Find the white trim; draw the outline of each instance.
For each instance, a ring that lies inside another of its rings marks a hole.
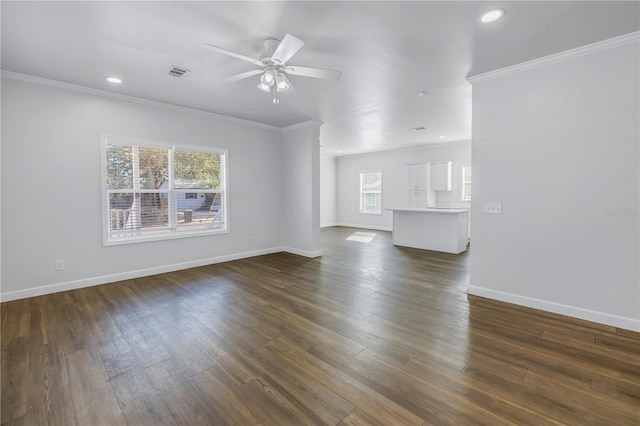
[[[322,224],[320,226],[321,228],[325,228],[329,227],[340,226],[335,222],[330,222],[332,223]]]
[[[203,266],[236,260],[258,256],[277,253],[290,250],[280,247],[269,248],[214,257],[174,264],[167,265],[94,277],[59,283],[40,286],[27,289],[5,292],[0,293],[0,301],[3,302],[65,291],[137,278]]]
[[[320,257],[322,254],[321,250],[313,251],[308,251],[290,247],[281,247],[281,251],[309,258],[313,258]]]
[[[473,85],[479,83],[514,74],[540,67],[584,56],[640,42],[640,32],[634,32],[629,34],[616,37],[565,51],[539,58],[529,61],[480,74],[467,77],[467,81]]]
[[[312,120],[309,120],[302,122],[288,126],[281,128],[282,131],[287,131],[294,130],[307,127],[319,127],[323,124],[322,123],[317,121]]]
[[[467,290],[468,294],[479,296],[550,312],[620,328],[640,332],[640,319],[634,318],[623,317],[616,315],[558,303],[499,291],[482,287],[474,286],[470,285]]]
[[[384,153],[419,150],[426,149],[436,149],[446,147],[452,147],[469,144],[472,142],[469,138],[464,140],[452,141],[447,141],[427,142],[420,145],[416,145],[372,151],[348,154],[335,154],[336,159],[341,159],[347,157],[362,157],[378,155]]]
[[[345,223],[338,223],[333,226],[349,227],[352,228],[366,229],[384,231],[389,231],[389,232],[393,231],[393,227],[389,227],[370,225],[359,224]]]
[[[10,71],[2,70],[1,77],[24,82],[69,90],[88,94],[110,98],[155,107],[178,111],[190,114],[204,116],[217,119],[223,121],[246,125],[259,128],[281,132],[283,129],[280,127],[238,118],[223,115],[198,109],[185,107],[122,94],[59,81]]]

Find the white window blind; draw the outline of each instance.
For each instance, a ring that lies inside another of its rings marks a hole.
[[[382,210],[382,170],[375,171],[361,172],[360,175],[360,212],[362,213],[381,214]]]
[[[108,245],[205,234],[227,232],[226,173],[226,151],[222,150],[167,145],[118,137],[102,136],[104,205],[104,244]]]

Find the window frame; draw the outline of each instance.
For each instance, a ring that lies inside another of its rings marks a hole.
[[[461,201],[466,202],[470,202],[471,200],[472,195],[470,193],[468,197],[467,197],[465,193],[465,178],[466,174],[465,170],[467,169],[471,170],[472,168],[471,164],[463,164],[460,169],[461,185],[460,193]],[[471,173],[471,178],[469,183],[471,186],[472,180],[472,175]]]
[[[229,158],[228,149],[183,144],[105,134],[101,134],[100,139],[101,171],[101,182],[103,246],[112,246],[206,236],[221,234],[226,234],[230,232],[229,207],[229,185],[228,181],[229,171]],[[155,149],[168,150],[169,188],[160,190],[138,189],[111,190],[107,188],[107,146],[112,144],[134,146]],[[168,198],[168,227],[166,231],[147,235],[136,235],[124,237],[112,237],[110,234],[111,208],[109,196],[112,193],[166,193]],[[222,178],[219,191],[197,189],[175,189],[173,153],[176,149],[181,150],[217,154],[222,156],[220,164]],[[224,226],[220,228],[189,230],[185,228],[179,229],[176,225],[177,219],[172,218],[174,214],[177,218],[178,209],[177,202],[177,193],[219,193],[221,198],[221,208]]]
[[[359,173],[359,214],[376,215],[382,215],[383,209],[383,169],[375,169],[373,170],[361,170]],[[380,173],[380,191],[363,191],[363,175],[371,173]],[[366,210],[363,202],[365,194],[379,194],[380,200],[380,210]]]

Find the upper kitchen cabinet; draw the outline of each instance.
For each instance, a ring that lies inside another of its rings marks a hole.
[[[452,162],[443,162],[441,163],[430,163],[431,175],[431,190],[436,191],[452,191]]]

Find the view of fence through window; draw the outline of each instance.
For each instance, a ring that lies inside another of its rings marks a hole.
[[[106,192],[108,213],[107,242],[129,241],[139,239],[159,239],[179,233],[200,232],[218,232],[226,230],[225,206],[225,156],[223,152],[203,151],[176,147],[170,148],[140,145],[109,138],[104,144]]]

